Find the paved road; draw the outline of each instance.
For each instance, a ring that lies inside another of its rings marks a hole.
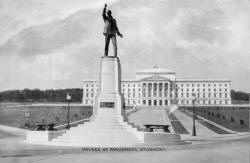
[[[186,129],[187,129],[189,133],[192,133],[193,120],[187,115],[178,110],[176,110],[175,109],[174,114],[178,120],[180,120],[182,124],[185,128]],[[195,127],[196,125],[196,132],[198,136],[217,136],[220,135],[216,133],[209,129],[203,125],[199,123],[196,122]]]
[[[232,138],[225,137],[224,139],[214,139],[213,141],[201,140],[202,141],[196,140],[191,143],[193,144],[183,145],[173,145],[165,146],[166,151],[160,152],[85,152],[80,149],[82,148],[70,148],[56,147],[37,145],[31,145],[23,143],[24,137],[17,135],[13,136],[13,133],[10,135],[0,131],[1,138],[0,139],[0,163],[25,163],[29,162],[40,163],[70,163],[68,162],[76,163],[81,162],[92,163],[123,163],[127,162],[132,163],[155,163],[159,162],[170,163],[186,163],[190,162],[195,163],[201,162],[208,163],[249,163],[250,141],[250,134],[236,136]]]
[[[217,142],[205,142],[196,144],[179,146],[170,146],[166,148],[166,151],[162,152],[81,152],[81,151],[65,154],[60,153],[51,151],[50,154],[39,154],[39,152],[31,154],[13,155],[0,156],[0,162],[9,163],[23,162],[46,163],[72,163],[84,163],[82,162],[91,163],[127,163],[125,162],[132,163],[169,163],[201,163],[249,163],[249,150],[250,152],[249,143],[249,137],[245,137],[240,139],[234,140],[223,141]]]

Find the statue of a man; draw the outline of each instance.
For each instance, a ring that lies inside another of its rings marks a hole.
[[[112,13],[109,9],[107,12],[107,16],[106,13],[107,4],[105,4],[104,7],[102,15],[104,20],[105,25],[103,35],[104,33],[105,39],[105,52],[104,56],[108,56],[109,44],[111,38],[112,40],[112,41],[114,52],[114,56],[117,57],[117,47],[116,34],[122,38],[123,36],[119,31],[118,26],[117,28],[116,20],[112,17]]]

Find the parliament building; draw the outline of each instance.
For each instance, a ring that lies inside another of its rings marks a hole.
[[[226,105],[231,104],[230,87],[230,79],[176,79],[176,73],[171,70],[163,69],[156,67],[151,69],[147,69],[136,71],[136,79],[126,79],[122,80],[121,87],[121,92],[123,93],[125,100],[125,106],[136,106],[140,105],[149,106],[163,106],[178,105],[182,106],[187,105],[192,105],[194,101],[196,105]],[[83,96],[82,103],[89,106],[93,105],[96,93],[98,92],[99,84],[98,80],[83,80]]]

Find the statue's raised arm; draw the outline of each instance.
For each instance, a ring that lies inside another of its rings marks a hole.
[[[112,39],[112,42],[114,50],[114,56],[117,57],[117,45],[116,34],[122,38],[123,36],[120,32],[117,26],[116,20],[113,18],[111,10],[108,10],[106,14],[107,4],[105,4],[104,7],[102,14],[102,15],[105,25],[103,33],[105,37],[105,51],[104,56],[108,56],[108,52],[110,39]]]
[[[104,20],[104,22],[107,18],[106,14],[106,10],[107,4],[105,4],[104,7],[102,15]]]

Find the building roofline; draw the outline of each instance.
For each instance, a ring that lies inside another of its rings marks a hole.
[[[204,79],[177,79],[174,81],[179,82],[231,82],[231,80],[229,79],[208,79],[202,78]],[[146,79],[144,78],[142,79],[137,80],[135,79],[122,79],[122,82],[139,82],[143,80],[144,79]],[[83,82],[97,82],[100,80],[94,79],[84,79]]]
[[[95,79],[84,79],[83,82],[97,82],[99,80]]]
[[[229,79],[208,79],[202,78],[204,79],[176,79],[176,82],[198,82],[196,81],[205,82],[231,82],[231,80]]]
[[[162,75],[173,74],[174,75],[177,73],[173,72],[136,72],[136,75],[152,75],[153,73],[153,75],[157,74]]]

